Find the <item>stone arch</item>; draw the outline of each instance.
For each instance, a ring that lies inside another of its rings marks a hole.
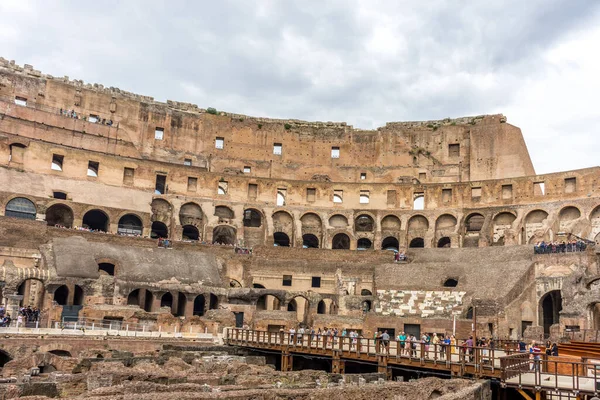
[[[243,221],[244,227],[248,228],[260,228],[262,225],[262,213],[255,209],[251,208],[244,210],[244,217]]]
[[[417,238],[413,238],[409,244],[409,248],[424,248],[424,239],[420,237],[415,237]]]
[[[233,211],[230,207],[222,205],[215,207],[214,216],[218,216],[219,223],[228,223],[232,220],[234,219],[235,215]]]
[[[548,214],[545,210],[537,209],[531,211],[526,215],[525,220],[522,242],[524,244],[528,243],[532,240],[548,240],[544,227],[544,222],[548,218]]]
[[[373,232],[375,228],[375,226],[374,219],[369,215],[365,214],[361,214],[355,219],[354,223],[354,227],[356,232]]]
[[[319,239],[313,234],[304,234],[302,238],[303,238],[303,248],[319,248]]]
[[[113,263],[105,262],[101,262],[99,263],[98,264],[98,270],[100,275],[104,274],[107,275],[111,276],[115,276],[115,264]]]
[[[559,323],[560,313],[562,309],[562,298],[560,290],[551,290],[543,295],[540,299],[538,311],[539,315],[539,325],[543,327],[545,335],[549,335],[551,326]]]
[[[304,214],[300,219],[303,238],[303,247],[308,244],[308,247],[313,247],[318,248],[322,240],[323,234],[323,224],[321,218],[315,213],[310,212]]]
[[[63,306],[67,305],[69,294],[69,290],[67,286],[68,285],[62,285],[55,289],[53,296],[53,300],[59,305]]]
[[[48,351],[48,353],[55,355],[59,357],[71,358],[72,356],[71,352],[67,350],[61,349],[56,349]]]
[[[150,237],[153,239],[163,238],[162,239],[168,238],[169,234],[168,232],[168,228],[166,224],[160,221],[154,221],[152,223]]]
[[[174,299],[172,293],[168,292],[165,292],[161,297],[160,302],[160,306],[161,308],[166,307],[172,310],[173,303]]]
[[[381,246],[382,250],[390,250],[399,251],[399,242],[397,238],[392,236],[387,236],[389,237],[384,238]]]
[[[290,240],[289,236],[285,233],[281,232],[275,232],[273,235],[274,245],[280,247],[290,247]]]
[[[281,210],[276,212],[272,214],[273,230],[274,233],[280,233],[284,234],[288,236],[288,241],[291,246],[294,236],[294,221],[292,215],[286,211]]]
[[[142,236],[143,232],[143,224],[140,218],[137,215],[129,213],[124,215],[119,219],[117,233],[118,235],[135,236]]]
[[[257,300],[256,305],[256,309],[260,311],[261,310],[267,311],[278,310],[280,309],[282,303],[282,299],[272,294],[267,294],[260,296]]]
[[[46,209],[46,221],[48,226],[59,226],[68,228],[72,228],[74,218],[72,209],[65,204],[60,203],[56,203]]]
[[[400,231],[401,229],[401,222],[399,218],[397,216],[393,215],[386,215],[381,221],[381,231],[386,231],[393,232]]]
[[[13,360],[13,357],[6,351],[2,349],[0,349],[0,368],[2,368],[9,362]]]
[[[127,299],[127,305],[131,305],[140,306],[141,295],[140,290],[141,289],[134,289],[128,294]]]
[[[317,314],[327,314],[327,307],[324,301],[325,300],[320,300],[317,306]]]
[[[350,249],[350,239],[348,235],[344,233],[337,233],[332,239],[332,249]]]
[[[217,309],[219,305],[219,300],[217,296],[215,294],[211,293],[209,295],[209,309],[211,310],[213,309]]]
[[[196,226],[192,225],[184,225],[182,228],[182,240],[187,241],[199,241],[200,237],[200,232]]]
[[[442,214],[437,218],[435,226],[436,232],[452,232],[455,230],[457,223],[457,218],[450,214]]]
[[[213,230],[213,244],[236,245],[237,241],[237,236],[236,229],[231,226],[227,225],[217,225]]]
[[[493,221],[493,244],[500,245],[504,245],[506,240],[505,239],[506,234],[512,229],[513,224],[517,217],[512,212],[503,211],[494,216]]]
[[[205,303],[206,303],[204,294],[199,294],[194,298],[193,315],[198,316],[203,316],[205,312]]]
[[[362,289],[360,293],[361,296],[372,296],[372,292],[370,290],[366,289]]]
[[[23,296],[23,298],[20,302],[20,306],[25,306],[30,305],[37,308],[41,310],[43,307],[46,291],[43,283],[40,279],[30,278],[22,281],[17,288],[17,294]]]
[[[151,203],[151,213],[152,211],[151,220],[152,222],[156,221],[161,222],[165,224],[169,224],[171,220],[173,207],[171,203],[165,199],[159,198],[154,198]]]
[[[372,248],[372,244],[373,245],[371,240],[367,238],[361,238],[357,240],[357,250],[368,250]]]
[[[197,228],[201,228],[203,224],[204,218],[204,214],[201,209],[200,205],[193,202],[189,202],[182,205],[179,212],[179,217],[180,225],[184,226],[188,225],[193,226]]]
[[[305,297],[301,295],[298,295],[289,300],[287,310],[289,311],[296,312],[297,319],[299,323],[306,323],[308,315],[310,308],[310,301]]]
[[[597,244],[600,244],[600,205],[596,206],[590,214],[589,218],[591,225],[591,230],[589,238],[591,240],[595,240]]]
[[[472,213],[465,218],[464,233],[462,247],[478,247],[482,229],[485,222],[485,218],[482,214],[478,213]]]
[[[36,218],[37,210],[34,202],[24,197],[14,197],[6,204],[5,211],[5,216],[18,218],[25,219],[30,219],[35,220]]]
[[[559,231],[564,232],[572,232],[574,221],[578,220],[581,216],[581,212],[579,208],[574,206],[566,206],[560,210],[559,215]]]
[[[335,214],[329,218],[329,225],[333,228],[346,228],[348,225],[348,218],[343,215],[339,214]]]
[[[93,231],[97,231],[108,232],[109,222],[109,218],[107,213],[102,210],[98,209],[93,209],[88,211],[84,214],[82,222],[82,226]]]
[[[438,240],[437,245],[438,248],[450,248],[451,246],[451,240],[449,237],[445,236],[443,237],[442,237]]]
[[[429,228],[429,221],[425,216],[421,215],[414,215],[409,219],[408,224],[408,230],[409,234],[414,233],[425,233]]]

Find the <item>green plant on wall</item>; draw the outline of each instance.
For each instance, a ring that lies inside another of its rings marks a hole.
[[[217,115],[217,113],[218,113],[216,109],[212,107],[208,107],[210,108],[207,108],[206,112],[210,114]]]

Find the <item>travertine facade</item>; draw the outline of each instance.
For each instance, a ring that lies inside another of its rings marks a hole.
[[[22,303],[42,307],[45,325],[68,315],[210,331],[237,323],[267,330],[297,324],[354,328],[370,334],[380,328],[451,332],[455,316],[459,335],[466,335],[471,328],[470,309],[477,306],[478,328],[487,335],[518,337],[528,325],[535,332],[556,333],[568,327],[600,329],[597,255],[592,245],[584,252],[534,256],[532,242],[578,238],[600,242],[600,167],[536,176],[521,133],[502,114],[424,122],[392,123],[373,131],[357,130],[343,123],[278,120],[242,116],[170,101],[165,104],[116,89],[46,75],[0,58],[0,236],[3,290],[8,302],[15,293],[24,296]],[[409,263],[394,263],[392,249],[408,252]],[[157,248],[157,237],[169,238],[172,249]],[[253,249],[252,254],[237,254],[233,246]]]

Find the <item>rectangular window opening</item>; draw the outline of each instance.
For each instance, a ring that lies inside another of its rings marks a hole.
[[[228,192],[228,182],[223,180],[218,182],[218,195],[226,195]]]
[[[366,190],[361,190],[360,193],[359,203],[362,204],[368,204],[370,201],[370,191]]]
[[[340,148],[338,147],[332,147],[331,150],[331,158],[339,158],[340,156]]]
[[[256,184],[248,184],[248,199],[251,200],[255,200],[257,199],[258,185]]]
[[[425,197],[423,192],[417,192],[413,194],[413,210],[424,210],[424,201]]]
[[[282,153],[282,144],[280,143],[274,143],[273,148],[273,154],[276,155],[281,155]]]
[[[279,188],[277,189],[276,202],[277,206],[285,206],[286,204],[287,189],[285,188]]]
[[[333,203],[339,204],[343,203],[343,190],[334,190],[333,199]]]
[[[91,114],[90,114],[88,118],[88,121],[92,123],[97,123],[99,120],[99,116]]]
[[[197,188],[197,178],[195,177],[188,177],[187,186],[187,191],[195,192]]]
[[[282,284],[282,286],[292,286],[292,275],[283,275]]]
[[[245,173],[250,174],[251,172],[251,167],[249,166],[244,166],[243,169],[243,173]]]
[[[534,182],[534,196],[545,196],[545,182]]]
[[[576,191],[576,178],[574,177],[570,178],[566,178],[564,181],[565,185],[565,193],[572,193]]]
[[[396,194],[396,190],[388,190],[387,193],[387,205],[391,207],[395,207],[396,205],[396,199],[397,195]]]
[[[472,187],[471,190],[471,197],[472,199],[477,201],[481,198],[482,194],[482,188],[480,187]]]
[[[459,157],[460,155],[460,144],[450,144],[448,145],[449,157]]]
[[[512,185],[510,184],[508,185],[502,185],[502,199],[511,199],[513,198]]]
[[[218,149],[224,149],[224,138],[222,137],[216,137],[215,140],[215,148]]]
[[[27,106],[27,99],[23,97],[16,96],[15,99],[15,104],[21,106]]]
[[[312,277],[311,287],[316,288],[320,288],[321,286],[321,277]]]
[[[184,166],[192,166],[192,159],[184,159]]]
[[[360,180],[366,180],[367,174],[363,172],[364,173],[360,173]]]
[[[442,189],[442,202],[445,203],[450,203],[452,199],[452,189]]]
[[[58,191],[54,191],[53,194],[53,198],[58,199],[67,200],[67,194],[64,192]]]
[[[418,174],[418,178],[420,182],[424,182],[426,179],[426,174],[425,172],[421,172]]]
[[[89,161],[88,163],[87,176],[94,177],[98,177],[99,169],[99,162]]]
[[[314,188],[307,188],[306,191],[306,201],[311,203],[316,201],[316,189]]]
[[[155,194],[161,195],[166,193],[166,188],[167,190],[166,183],[166,175],[158,174],[156,175],[155,190]]]
[[[132,168],[125,167],[124,170],[123,179],[123,183],[127,185],[133,185],[134,181],[134,178],[135,170]]]
[[[62,155],[58,155],[54,154],[52,160],[51,169],[57,171],[61,171],[63,170],[63,166],[64,156]]]
[[[156,127],[155,130],[155,140],[163,140],[164,134],[164,128],[158,127]]]

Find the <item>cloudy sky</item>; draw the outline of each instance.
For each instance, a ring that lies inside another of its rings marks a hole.
[[[46,73],[84,80],[151,96],[160,101],[171,99],[253,116],[326,121],[345,121],[359,128],[373,129],[390,121],[423,120],[504,112],[510,122],[522,129],[538,173],[598,166],[600,143],[600,102],[593,96],[600,91],[600,0],[405,0],[386,1],[366,0],[274,0],[164,1],[136,0],[58,1],[0,0],[0,56],[29,64]]]

